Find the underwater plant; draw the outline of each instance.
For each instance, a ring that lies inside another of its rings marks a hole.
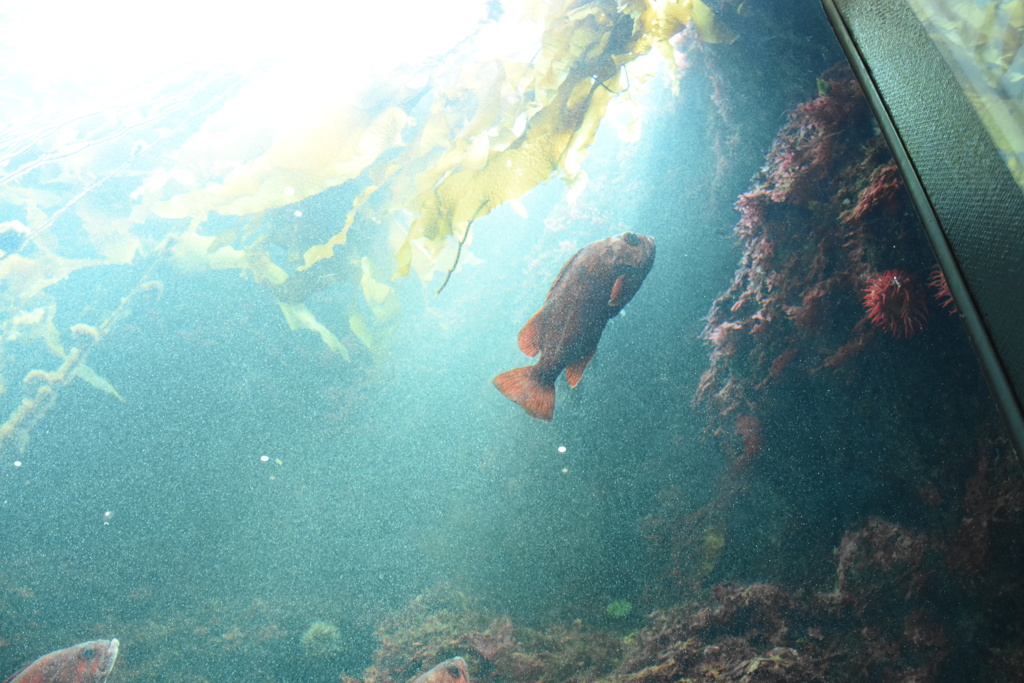
[[[66,331],[52,327],[54,314],[98,330],[88,347],[100,343],[122,314],[102,317],[135,294],[122,291],[78,311],[54,295],[52,288],[80,271],[173,264],[183,278],[197,271],[233,271],[269,293],[291,331],[312,331],[338,359],[352,359],[346,335],[380,359],[398,309],[398,292],[385,281],[415,274],[425,283],[442,273],[446,282],[468,253],[473,223],[552,178],[583,188],[582,162],[612,101],[629,93],[628,65],[654,50],[674,69],[670,39],[691,24],[700,41],[729,42],[736,37],[701,0],[508,1],[457,46],[421,65],[397,67],[384,78],[323,87],[353,69],[343,56],[317,64],[271,63],[244,76],[200,74],[157,76],[138,93],[159,92],[158,98],[131,100],[65,121],[11,125],[0,138],[0,186],[11,218],[0,225],[0,279],[7,285],[0,298],[4,347],[42,340],[63,366],[52,389],[28,393],[1,436],[18,433],[20,442],[76,375],[115,396],[112,386],[85,365],[86,345],[77,356],[64,350]],[[334,329],[306,302],[329,287],[347,300],[346,331]],[[48,312],[34,323],[33,311]]]
[[[623,645],[620,634],[588,629],[580,619],[566,625],[558,624],[544,629],[523,627],[507,616],[499,616],[486,623],[492,610],[477,598],[444,586],[437,586],[384,619],[376,630],[379,646],[373,655],[373,664],[365,673],[365,683],[403,683],[438,662],[456,656],[466,658],[472,679],[500,683],[529,680],[590,682],[609,674],[619,663]]]
[[[617,600],[608,604],[605,610],[607,614],[617,619],[626,617],[632,612],[633,606],[631,602],[627,600]]]
[[[332,623],[321,621],[314,621],[300,637],[300,646],[305,656],[320,658],[333,656],[339,653],[341,649],[341,636],[339,628]]]

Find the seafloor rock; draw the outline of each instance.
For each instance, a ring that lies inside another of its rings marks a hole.
[[[618,634],[588,629],[579,621],[542,630],[517,626],[506,616],[487,621],[486,612],[477,601],[446,586],[439,586],[413,600],[406,608],[391,616],[376,632],[381,646],[375,651],[373,664],[366,672],[366,683],[402,683],[439,662],[457,655],[467,660],[473,682],[510,683],[514,681],[536,681],[588,683],[608,674],[618,664],[623,647],[622,639]]]
[[[658,683],[684,680],[713,681],[873,680],[878,681],[933,680],[950,652],[950,642],[933,601],[936,593],[936,571],[943,567],[941,546],[903,527],[875,518],[846,535],[837,551],[837,590],[828,594],[809,594],[766,583],[746,585],[722,584],[713,587],[709,604],[680,607],[653,615],[651,625],[634,636],[621,665],[607,681],[617,683]]]
[[[1024,605],[1018,570],[1024,546],[1020,527],[1024,493],[1017,460],[1003,439],[980,440],[975,474],[969,481],[960,504],[952,507],[962,516],[953,536],[921,532],[881,518],[871,518],[845,534],[835,551],[835,590],[813,595],[762,582],[749,585],[720,584],[712,588],[710,600],[655,613],[647,627],[632,636],[621,663],[607,683],[668,683],[678,681],[865,681],[1017,680],[1023,637],[1019,623],[982,619],[980,615]]]

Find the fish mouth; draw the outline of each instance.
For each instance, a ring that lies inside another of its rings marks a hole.
[[[102,663],[98,666],[97,671],[103,678],[110,673],[114,665],[118,655],[119,647],[119,641],[115,638],[110,640],[108,645],[106,655]]]

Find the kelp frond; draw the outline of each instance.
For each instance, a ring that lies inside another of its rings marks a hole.
[[[628,66],[692,22],[704,41],[729,41],[732,36],[701,0],[507,0],[499,18],[479,24],[475,33],[429,64],[408,67],[382,82],[356,62],[261,67],[247,77],[157,78],[145,87],[153,101],[122,103],[91,114],[10,126],[0,138],[0,197],[18,218],[0,225],[0,306],[5,345],[42,340],[62,364],[59,370],[31,376],[25,400],[0,431],[0,442],[26,431],[48,409],[62,386],[76,376],[121,399],[114,387],[83,363],[88,349],[102,340],[125,308],[97,327],[78,327],[71,352],[52,322],[56,301],[50,289],[85,268],[134,265],[142,257],[169,261],[183,270],[236,270],[272,294],[290,329],[312,331],[342,359],[351,352],[306,303],[311,294],[334,285],[354,296],[347,304],[349,333],[379,358],[398,308],[398,292],[383,281],[415,274],[425,282],[442,272],[445,283],[469,260],[470,227],[506,202],[514,206],[536,186],[556,177],[582,190],[582,162],[612,101],[629,93]],[[303,207],[314,198],[320,214],[314,222],[303,217]],[[152,286],[148,281],[122,298],[122,304]],[[348,242],[353,229],[359,232],[358,246]],[[340,197],[332,212],[323,205]],[[224,216],[241,216],[233,226]]]

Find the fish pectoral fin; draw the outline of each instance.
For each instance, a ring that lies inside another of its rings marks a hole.
[[[541,309],[526,323],[519,333],[518,338],[518,344],[521,351],[532,358],[540,352],[540,343],[541,315],[544,309]]]
[[[584,372],[589,363],[592,359],[596,350],[596,348],[581,360],[565,369],[565,377],[570,387],[575,388],[582,378]]]
[[[617,278],[613,285],[608,305],[611,306],[616,306],[621,297],[625,279],[625,273]]]

